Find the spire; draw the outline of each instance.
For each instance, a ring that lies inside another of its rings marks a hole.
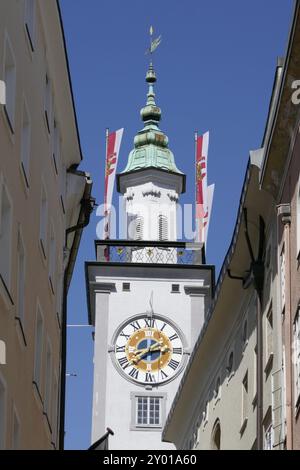
[[[152,41],[153,28],[151,26],[150,33],[150,47],[148,51],[151,55],[150,64],[146,76],[146,82],[148,85],[148,90],[146,104],[141,110],[140,113],[144,125],[143,129],[138,132],[134,139],[134,149],[130,152],[127,165],[125,169],[122,173],[126,173],[140,169],[150,167],[166,170],[175,173],[182,174],[176,166],[173,153],[168,147],[168,137],[160,130],[159,125],[161,118],[161,109],[156,105],[154,87],[157,80],[155,71],[153,65],[152,59],[152,54],[161,42],[161,36]]]

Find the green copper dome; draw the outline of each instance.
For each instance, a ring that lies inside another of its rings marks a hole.
[[[169,171],[180,174],[183,174],[176,166],[173,153],[168,147],[168,137],[160,130],[158,125],[161,118],[161,109],[155,104],[155,95],[153,86],[156,81],[156,75],[151,62],[146,77],[146,81],[149,85],[149,90],[147,96],[147,101],[146,106],[142,108],[140,113],[145,127],[134,137],[134,149],[130,152],[127,165],[125,169],[121,174],[145,168],[152,167]]]

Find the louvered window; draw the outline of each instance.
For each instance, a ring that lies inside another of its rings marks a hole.
[[[158,224],[158,237],[159,241],[167,241],[168,239],[168,221],[167,217],[161,214],[159,215]]]

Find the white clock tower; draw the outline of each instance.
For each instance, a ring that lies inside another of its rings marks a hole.
[[[145,127],[134,138],[134,149],[130,152],[126,169],[117,176],[118,191],[123,194],[128,228],[128,240],[96,240],[96,262],[86,262],[86,277],[88,300],[89,320],[95,327],[93,412],[92,419],[92,442],[97,441],[109,427],[115,432],[109,441],[109,449],[173,449],[173,445],[160,440],[163,426],[194,344],[203,325],[212,295],[214,279],[214,268],[204,264],[203,248],[199,244],[178,242],[176,213],[179,196],[185,189],[185,175],[177,169],[173,154],[168,147],[168,138],[158,127],[162,111],[156,106],[153,86],[157,79],[151,63],[146,78],[149,88],[146,105],[140,112]]]

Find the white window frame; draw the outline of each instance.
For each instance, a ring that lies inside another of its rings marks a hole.
[[[6,102],[3,109],[4,109],[6,117],[11,133],[14,134],[15,122],[16,93],[16,78],[17,72],[15,55],[13,49],[12,44],[6,31],[5,33],[4,48],[3,75],[5,84],[6,92]],[[9,56],[9,64],[8,61],[8,54]]]
[[[132,392],[131,395],[132,404],[131,419],[131,430],[139,430],[143,431],[147,430],[152,431],[161,431],[164,425],[165,420],[166,416],[166,393],[136,392]],[[159,424],[150,424],[150,399],[159,399]],[[147,423],[138,423],[138,398],[147,399]]]
[[[283,312],[285,308],[286,296],[286,291],[285,293],[286,287],[286,264],[285,249],[285,245],[283,242],[282,248],[280,254],[280,273],[279,280],[280,284],[281,302],[281,312]]]
[[[0,397],[0,407],[2,406],[3,408],[3,420],[0,420],[0,450],[2,450],[6,448],[6,438],[7,416],[7,385],[1,373],[0,374],[0,394],[1,392],[1,387],[3,395],[1,404],[1,394]],[[1,413],[1,409],[0,408],[0,413]]]
[[[298,306],[297,313],[294,322],[294,342],[293,346],[294,356],[293,361],[294,359],[294,382],[295,398],[295,402],[296,412],[300,407],[300,306]]]
[[[31,52],[34,52],[35,46],[36,24],[36,0],[25,0],[24,3],[24,24],[26,33],[28,40],[30,46]]]
[[[31,119],[30,115],[29,110],[25,96],[23,96],[22,116],[21,135],[20,163],[22,176],[23,176],[26,188],[29,189],[30,169],[31,144]],[[26,135],[24,130],[26,126]]]

